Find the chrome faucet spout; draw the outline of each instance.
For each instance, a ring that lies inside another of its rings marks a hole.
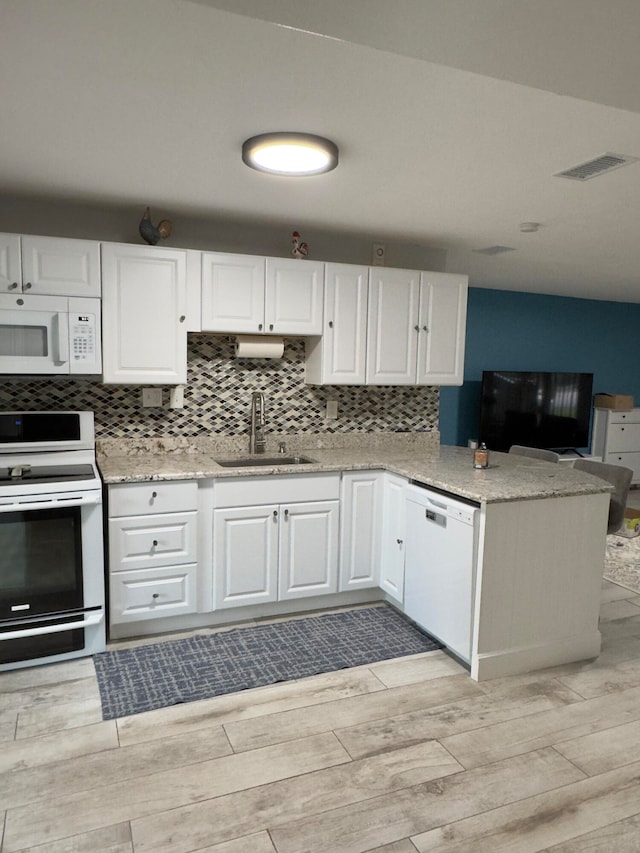
[[[264,453],[266,449],[266,439],[264,429],[266,421],[265,416],[265,409],[264,394],[260,392],[253,392],[251,404],[251,422],[250,445],[250,453]]]

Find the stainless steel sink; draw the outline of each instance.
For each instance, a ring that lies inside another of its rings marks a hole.
[[[290,465],[313,464],[316,460],[303,456],[291,456],[279,455],[271,457],[244,457],[232,459],[215,459],[216,463],[223,467],[270,467]]]

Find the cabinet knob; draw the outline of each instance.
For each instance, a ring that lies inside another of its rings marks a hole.
[[[278,514],[277,510],[274,510],[273,515],[274,519],[277,518]]]
[[[157,599],[159,598],[159,594],[157,593],[153,593],[152,596],[153,599]]]
[[[398,538],[397,540],[396,540],[399,545],[403,544],[403,540]]]
[[[18,287],[18,283],[16,282],[14,282],[9,285],[9,289],[12,290],[16,290]]]
[[[185,322],[186,318],[186,316],[185,315],[181,315],[179,318],[179,322],[181,323]]]
[[[155,540],[155,538],[152,542],[152,546],[155,547],[159,546],[158,545],[158,540]]]
[[[333,321],[329,321],[328,323],[328,327],[331,328],[333,328]]]
[[[289,510],[285,508],[284,513],[285,520],[287,520],[289,515]]]
[[[274,327],[274,324],[270,324],[269,326],[269,330],[272,331],[273,331]]]
[[[263,327],[263,324],[261,323],[259,324],[258,325],[258,330],[261,331],[262,331]]]
[[[425,325],[424,324],[423,329],[426,333],[427,332],[429,331],[428,327]]]
[[[152,499],[154,499],[158,496],[156,491],[153,491],[152,494]]]
[[[419,332],[420,330],[420,329],[419,325],[417,325],[414,327],[416,332]]]
[[[28,290],[32,288],[32,284],[29,282],[28,282],[24,284],[23,288],[24,290]]]

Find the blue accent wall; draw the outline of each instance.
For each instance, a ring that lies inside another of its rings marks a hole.
[[[469,438],[476,438],[478,433],[482,370],[516,370],[590,372],[594,374],[594,393],[605,392],[633,395],[635,404],[640,407],[640,304],[569,298],[511,291],[469,288],[464,383],[459,387],[442,387],[440,391],[440,427],[442,444],[465,446]]]

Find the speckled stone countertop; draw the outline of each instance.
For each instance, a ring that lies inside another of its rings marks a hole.
[[[142,440],[105,440],[97,442],[98,463],[104,482],[108,484],[162,480],[287,475],[378,469],[386,470],[479,503],[487,503],[610,492],[612,488],[605,482],[582,472],[565,463],[554,464],[503,453],[491,453],[489,469],[474,470],[472,452],[465,448],[439,445],[437,433],[368,433],[330,436],[305,435],[276,437],[269,440],[265,456],[278,456],[278,437],[286,442],[286,456],[302,454],[315,460],[312,464],[259,467],[222,467],[215,461],[248,457],[245,439],[173,438]]]

